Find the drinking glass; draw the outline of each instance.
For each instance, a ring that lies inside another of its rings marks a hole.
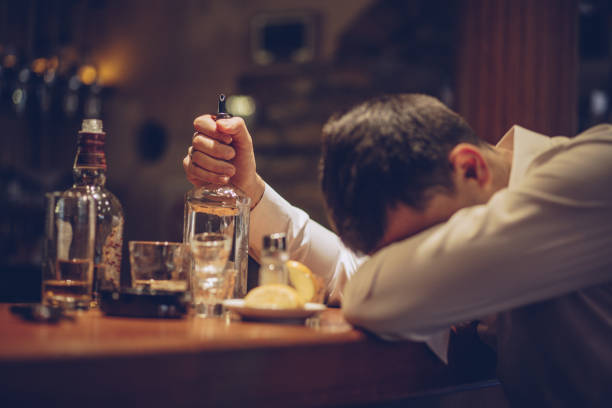
[[[191,263],[191,255],[186,244],[175,242],[143,241],[129,241],[129,248],[130,264],[132,283],[132,288],[145,292],[163,291],[176,292],[186,292],[188,288],[188,275]]]
[[[95,202],[91,196],[75,191],[62,192],[53,192],[45,194],[45,233],[42,276],[42,299],[44,304],[61,306],[67,308],[88,309],[92,300],[93,266],[96,211]]]
[[[228,299],[233,294],[236,277],[236,269],[227,264],[232,246],[232,237],[221,233],[209,232],[194,234],[189,243],[193,257],[194,265],[192,272],[192,296],[197,315],[204,317],[218,317],[223,314],[222,305],[223,300]]]

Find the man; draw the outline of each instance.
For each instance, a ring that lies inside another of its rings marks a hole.
[[[205,181],[231,182],[246,191],[253,200],[250,247],[257,258],[263,233],[287,231],[290,255],[327,277],[333,298],[340,300],[347,320],[387,338],[405,338],[428,341],[435,351],[435,339],[443,338],[451,325],[498,313],[498,374],[511,400],[518,406],[603,406],[612,400],[612,192],[608,178],[612,173],[612,127],[604,124],[571,139],[561,137],[549,138],[515,126],[493,147],[478,139],[463,119],[433,98],[422,95],[397,95],[373,99],[329,120],[323,130],[322,185],[331,221],[343,242],[278,196],[257,174],[250,136],[240,119],[214,122],[208,115],[195,119],[196,137],[184,164],[189,180],[195,184]],[[363,258],[348,248],[371,256]]]

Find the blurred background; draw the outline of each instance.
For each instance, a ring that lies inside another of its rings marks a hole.
[[[126,220],[124,240],[181,240],[184,194],[190,188],[180,164],[191,141],[193,119],[200,114],[215,112],[218,93],[227,93],[229,111],[245,118],[253,136],[258,168],[265,180],[291,202],[309,212],[315,220],[327,226],[318,184],[318,164],[321,126],[333,112],[381,93],[420,92],[434,95],[466,117],[479,135],[495,143],[513,123],[547,134],[573,135],[594,124],[611,121],[612,73],[612,6],[604,0],[182,0],[0,0],[0,301],[32,301],[39,297],[44,192],[70,188],[77,133],[83,118],[102,118],[107,135],[108,187],[122,202]]]

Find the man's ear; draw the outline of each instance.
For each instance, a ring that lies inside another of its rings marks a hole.
[[[490,169],[480,148],[474,145],[467,143],[460,143],[453,148],[449,154],[449,160],[453,168],[455,181],[476,181],[480,187],[485,187],[492,179]]]

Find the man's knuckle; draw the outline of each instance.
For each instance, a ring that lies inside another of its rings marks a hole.
[[[206,139],[201,135],[199,135],[195,140],[194,138],[193,144],[195,151],[202,151],[206,149],[207,147]]]

